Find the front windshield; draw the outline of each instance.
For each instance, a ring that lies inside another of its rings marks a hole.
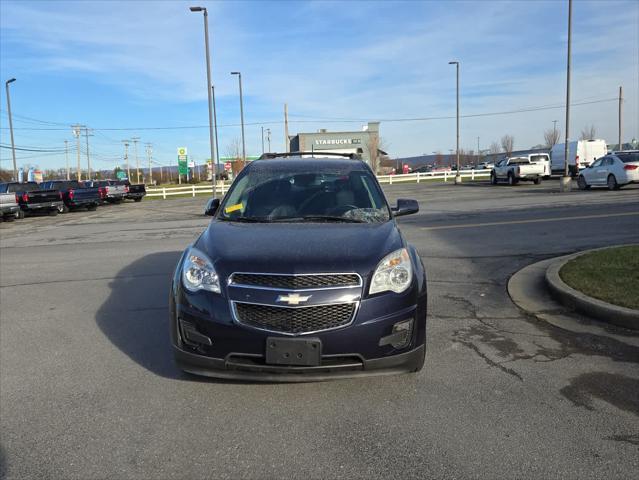
[[[221,207],[219,218],[223,220],[300,222],[307,221],[334,221],[372,223],[384,222],[390,220],[390,212],[381,192],[371,173],[363,169],[346,171],[291,168],[285,169],[260,165],[248,169],[233,185],[225,201]]]

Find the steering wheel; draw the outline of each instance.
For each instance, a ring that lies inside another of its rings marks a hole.
[[[336,207],[335,207],[330,210],[331,214],[339,216],[343,215],[349,211],[361,208],[356,206],[349,204],[345,205],[340,205]]]

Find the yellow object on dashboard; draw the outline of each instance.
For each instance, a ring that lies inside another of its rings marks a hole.
[[[226,207],[225,209],[225,213],[232,213],[232,212],[240,210],[240,212],[243,208],[243,204],[241,203],[237,204],[236,204]]]

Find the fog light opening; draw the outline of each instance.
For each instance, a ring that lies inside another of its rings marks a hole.
[[[401,321],[394,324],[390,335],[381,338],[379,342],[379,346],[391,345],[394,348],[399,350],[407,347],[410,343],[412,336],[414,322],[413,318]]]
[[[208,336],[204,335],[197,331],[196,327],[193,323],[179,319],[179,326],[180,334],[184,343],[189,346],[196,348],[203,346],[212,346],[212,340]]]

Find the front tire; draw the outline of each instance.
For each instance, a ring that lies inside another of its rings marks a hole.
[[[608,189],[611,190],[618,190],[619,188],[619,186],[614,175],[612,173],[610,176],[609,174],[607,181]]]
[[[508,184],[509,186],[513,186],[516,185],[517,182],[516,181],[513,174],[511,173],[509,173],[508,176]]]
[[[54,209],[49,210],[48,215],[51,216],[57,216],[59,212],[58,208],[54,208]]]
[[[95,211],[97,209],[98,205],[99,204],[95,203],[88,206],[87,207],[87,211]]]
[[[584,177],[580,175],[578,178],[577,183],[580,190],[586,190],[590,189],[590,185],[587,184],[585,179]]]
[[[140,198],[134,198],[134,201],[137,202],[141,202],[142,200],[141,196]]]
[[[542,179],[540,178],[542,177],[538,177],[534,179],[534,184],[537,185],[541,184]]]
[[[491,184],[493,185],[497,185],[497,178],[495,174],[494,175],[494,171],[492,174],[491,172]]]

